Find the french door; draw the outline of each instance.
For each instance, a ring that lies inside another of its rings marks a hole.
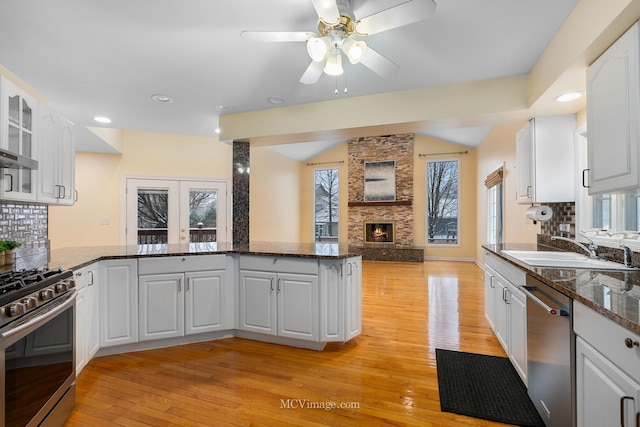
[[[222,242],[227,241],[227,183],[223,181],[205,181],[126,178],[126,228],[125,232],[127,245],[149,244],[202,243]]]

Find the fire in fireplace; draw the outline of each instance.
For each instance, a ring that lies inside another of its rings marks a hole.
[[[364,231],[365,243],[371,243],[376,244],[385,243],[387,244],[394,243],[395,239],[394,232],[394,222],[390,221],[378,221],[374,222],[364,222]]]

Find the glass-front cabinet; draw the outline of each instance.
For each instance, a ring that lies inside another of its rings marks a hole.
[[[36,157],[36,137],[35,126],[37,114],[37,100],[3,77],[0,80],[0,93],[2,97],[0,105],[0,122],[2,126],[0,136],[0,146],[3,148],[26,157],[32,158]],[[36,171],[29,169],[2,168],[0,180],[0,198],[7,200],[36,201]]]

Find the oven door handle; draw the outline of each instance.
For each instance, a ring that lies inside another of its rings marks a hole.
[[[526,295],[530,299],[545,309],[548,314],[554,316],[570,316],[566,309],[560,308],[555,308],[551,307],[544,302],[532,293],[538,288],[534,286],[525,286],[521,285],[517,287],[522,290]]]
[[[73,291],[61,296],[59,301],[52,302],[51,305],[42,307],[46,309],[24,323],[16,326],[0,334],[0,339],[9,339],[12,337],[30,329],[36,329],[70,307],[75,303],[75,291]]]

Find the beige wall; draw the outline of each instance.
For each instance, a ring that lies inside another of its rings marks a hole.
[[[517,122],[495,126],[488,134],[477,149],[477,177],[476,181],[477,195],[477,245],[476,259],[482,262],[482,255],[481,246],[486,240],[486,189],[484,182],[486,176],[504,163],[505,168],[504,181],[504,241],[511,243],[535,243],[540,229],[540,224],[535,225],[525,217],[528,205],[521,205],[516,203],[516,172],[515,133],[527,122]]]
[[[211,138],[193,137],[165,134],[122,131],[122,155],[114,155],[78,152],[76,156],[76,188],[78,192],[78,200],[74,206],[51,206],[49,210],[49,236],[52,248],[75,246],[120,245],[123,176],[139,176],[225,179],[230,181],[231,169],[232,147]],[[108,218],[110,223],[106,225],[101,224],[101,218]]]
[[[347,205],[348,201],[348,144],[346,142],[326,151],[301,164],[302,172],[301,178],[300,231],[300,242],[309,243],[314,241],[314,173],[316,169],[329,168],[339,168],[339,242],[344,243],[348,242],[348,209]]]
[[[474,260],[476,252],[476,155],[474,149],[447,142],[415,135],[414,140],[414,179],[413,184],[414,246],[425,246],[426,234],[426,165],[427,157],[419,157],[419,154],[463,151],[468,150],[468,154],[462,155],[458,154],[435,156],[427,158],[443,160],[460,159],[460,246],[427,246],[424,255],[431,258],[452,258]],[[348,231],[346,227],[348,223],[348,148],[346,142],[311,159],[307,163],[329,163],[325,165],[302,165],[303,170],[301,190],[301,242],[313,242],[313,172],[316,168],[329,167],[338,167],[340,171],[340,243],[348,243]]]
[[[457,259],[474,260],[476,251],[476,188],[475,184],[476,170],[476,154],[475,149],[452,143],[416,135],[414,149],[415,164],[414,169],[414,245],[419,246],[425,246],[425,258],[440,259]],[[459,190],[460,194],[459,205],[459,245],[455,246],[441,245],[425,245],[426,235],[426,163],[433,160],[459,160]],[[420,154],[426,154],[460,152],[468,150],[468,154],[445,154],[420,157]]]
[[[300,163],[277,153],[267,147],[252,147],[250,154],[251,158],[250,189],[250,241],[293,242],[298,242],[301,237],[300,230],[300,203],[302,189],[301,185],[302,175]]]

